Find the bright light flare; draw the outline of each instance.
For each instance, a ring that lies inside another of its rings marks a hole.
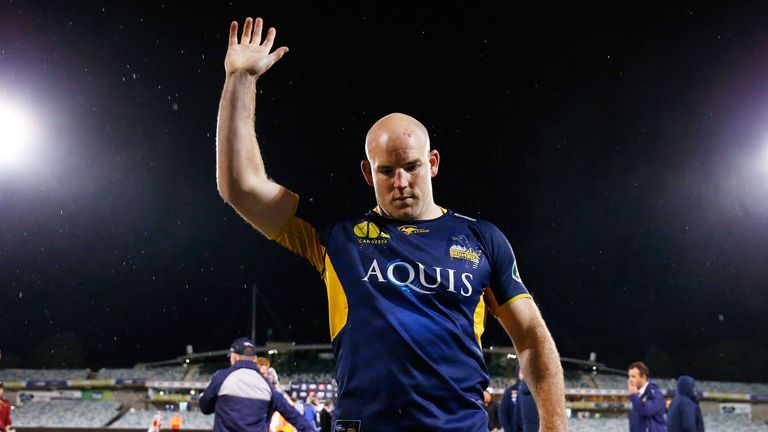
[[[30,116],[21,109],[6,103],[0,102],[0,173],[15,168],[19,168],[29,163],[32,158],[34,143],[34,128]]]
[[[768,145],[766,145],[762,152],[762,153],[758,162],[761,170],[762,170],[763,174],[767,175],[768,177]]]

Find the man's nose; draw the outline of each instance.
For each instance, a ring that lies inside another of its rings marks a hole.
[[[394,187],[400,189],[404,189],[408,187],[410,174],[405,171],[405,170],[401,168],[396,170],[394,178]]]

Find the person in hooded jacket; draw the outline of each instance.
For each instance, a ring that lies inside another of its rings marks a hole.
[[[650,381],[649,369],[643,362],[635,362],[629,366],[628,371],[629,415],[629,432],[667,432],[667,426],[665,416],[665,400],[664,393],[660,390],[656,384]]]
[[[521,427],[523,432],[538,432],[540,427],[538,409],[534,398],[523,376],[522,370],[519,370],[518,375],[519,389],[516,404],[516,419],[517,427]]]
[[[684,375],[678,378],[677,383],[677,392],[673,399],[669,408],[668,419],[668,432],[704,432],[703,418],[698,399],[694,391],[695,381],[692,377]]]
[[[515,414],[517,398],[519,393],[519,378],[517,378],[519,368],[516,368],[515,378],[514,381],[510,378],[510,384],[503,393],[499,406],[499,419],[504,432],[522,432],[522,428],[517,428],[515,425]]]

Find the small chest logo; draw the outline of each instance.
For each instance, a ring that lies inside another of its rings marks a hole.
[[[422,233],[426,233],[430,232],[429,229],[425,229],[419,228],[413,225],[402,225],[397,228],[397,229],[407,235]]]
[[[358,241],[362,244],[387,244],[390,235],[382,231],[375,223],[368,221],[363,221],[354,226],[353,232],[356,237],[358,237]]]

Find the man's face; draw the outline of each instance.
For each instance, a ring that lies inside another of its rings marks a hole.
[[[369,141],[368,159],[361,164],[367,183],[374,187],[377,203],[385,216],[399,220],[419,220],[434,203],[432,192],[431,178],[436,175],[439,162],[439,156],[436,150],[429,151],[427,137],[418,131],[404,128],[384,131],[374,135]]]
[[[638,390],[644,386],[647,382],[647,376],[642,375],[638,368],[633,368],[628,371],[628,377],[631,384],[635,386]]]

